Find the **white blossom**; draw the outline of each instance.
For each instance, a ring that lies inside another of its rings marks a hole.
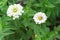
[[[33,18],[36,24],[37,24],[46,23],[44,22],[48,19],[47,18],[46,14],[42,12],[39,12],[35,14]]]
[[[22,14],[24,11],[23,12],[23,7],[19,4],[13,4],[15,5],[10,5],[8,8],[7,12],[7,16],[12,17],[13,17],[14,21],[17,17],[18,19],[20,14],[21,16]]]

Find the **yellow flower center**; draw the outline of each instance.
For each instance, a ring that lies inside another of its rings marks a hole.
[[[13,12],[15,13],[19,10],[17,8],[13,8]]]
[[[38,16],[38,20],[42,20],[43,19],[42,16]]]

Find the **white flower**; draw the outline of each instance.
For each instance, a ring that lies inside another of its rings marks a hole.
[[[38,24],[45,23],[46,19],[47,21],[47,15],[46,17],[45,13],[39,12],[35,14],[33,18],[37,25]]]
[[[14,21],[17,17],[18,19],[20,14],[21,16],[22,14],[24,11],[23,12],[23,7],[19,4],[13,4],[15,5],[10,5],[8,8],[7,12],[7,16],[12,17],[13,17]]]

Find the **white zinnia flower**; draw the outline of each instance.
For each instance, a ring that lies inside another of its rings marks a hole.
[[[45,23],[46,19],[47,21],[47,15],[46,17],[45,13],[39,12],[35,14],[33,18],[37,25],[38,24]]]
[[[13,4],[15,5],[10,5],[8,8],[7,12],[7,16],[11,17],[12,16],[14,20],[17,18],[19,18],[19,15],[23,15],[21,14],[25,11],[23,11],[23,7],[19,4]]]

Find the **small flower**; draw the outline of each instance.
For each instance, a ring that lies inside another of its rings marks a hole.
[[[37,25],[38,24],[45,23],[46,19],[47,21],[47,15],[46,17],[45,13],[39,12],[35,14],[33,18]]]
[[[13,4],[15,5],[10,5],[8,8],[7,12],[7,16],[12,17],[13,17],[14,21],[17,17],[18,19],[20,14],[21,16],[22,14],[24,11],[23,12],[23,7],[19,4]]]

